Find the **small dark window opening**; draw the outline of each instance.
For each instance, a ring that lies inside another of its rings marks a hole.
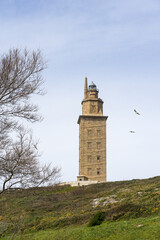
[[[82,179],[79,180],[82,181]]]
[[[97,136],[101,136],[101,130],[97,130]]]
[[[100,159],[100,156],[97,156],[97,161],[101,160]]]
[[[97,175],[100,175],[100,170],[102,169],[98,168],[97,171]]]
[[[101,143],[99,142],[97,142],[97,149],[100,149],[101,145]]]
[[[93,143],[89,142],[88,143],[88,149],[91,149],[92,145],[91,144]]]

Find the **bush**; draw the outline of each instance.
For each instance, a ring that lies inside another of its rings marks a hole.
[[[104,221],[105,217],[105,212],[100,211],[96,213],[90,221],[88,225],[88,227],[90,227],[94,226],[99,225]]]
[[[122,217],[123,215],[124,217],[124,213],[119,213],[117,214],[116,214],[112,216],[112,220],[115,221]]]

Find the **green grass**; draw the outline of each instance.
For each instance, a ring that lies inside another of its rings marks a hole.
[[[59,186],[27,189],[25,190],[14,190],[6,192],[0,196],[0,239],[73,239],[124,239],[150,239],[156,239],[160,240],[159,232],[160,226],[160,177],[150,178],[150,179],[114,182],[110,182],[81,187]],[[98,211],[105,212],[105,222],[99,226],[88,228],[87,226],[89,222]],[[101,198],[97,206],[93,208],[93,199]],[[135,227],[140,224],[144,226]]]
[[[160,216],[158,217],[131,219],[127,221],[124,220],[116,222],[106,222],[101,225],[90,228],[86,226],[82,226],[76,227],[74,226],[70,227],[66,227],[62,229],[56,230],[49,230],[39,231],[39,232],[20,235],[15,237],[15,240],[71,240],[98,240],[152,240],[160,240]],[[8,238],[2,238],[2,240],[7,240]]]

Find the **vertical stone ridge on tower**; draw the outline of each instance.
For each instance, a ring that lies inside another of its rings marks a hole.
[[[78,120],[79,128],[79,175],[77,178],[78,181],[96,181],[101,182],[106,181],[106,121],[108,117],[103,115],[103,103],[102,99],[98,98],[98,94],[99,92],[96,85],[92,82],[88,89],[87,77],[85,77],[84,92],[84,98],[82,102],[82,115],[80,115]]]
[[[85,81],[84,90],[84,99],[88,98],[87,97],[88,88],[87,77],[85,77]]]

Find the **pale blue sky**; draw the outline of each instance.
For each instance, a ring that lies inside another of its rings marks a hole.
[[[107,180],[111,181],[138,178],[145,178],[159,175],[160,169],[160,129],[159,125],[160,119],[160,35],[160,2],[156,0],[41,0],[0,0],[0,53],[2,54],[12,47],[35,49],[40,48],[48,62],[48,68],[44,72],[45,86],[47,93],[44,97],[36,97],[32,100],[37,102],[44,117],[44,121],[33,126],[34,136],[40,139],[39,148],[43,154],[41,158],[42,163],[53,161],[54,164],[62,167],[62,181],[76,180],[78,173],[78,130],[77,120],[81,112],[81,102],[83,95],[84,77],[87,76],[89,82],[94,81],[99,89],[99,97],[104,100],[104,114],[109,116],[107,123],[107,167],[108,175]],[[134,108],[141,112],[140,116],[135,115]],[[135,130],[136,134],[130,134],[129,130]]]

